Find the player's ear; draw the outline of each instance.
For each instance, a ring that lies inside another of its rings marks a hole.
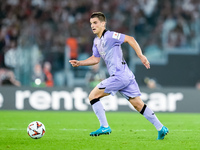
[[[106,27],[104,26],[106,26],[106,22],[104,21],[101,22],[102,26]]]

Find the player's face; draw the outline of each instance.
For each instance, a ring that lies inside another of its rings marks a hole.
[[[90,20],[91,26],[93,33],[97,35],[98,36],[100,36],[105,28],[105,22],[101,22],[98,18],[91,18]]]

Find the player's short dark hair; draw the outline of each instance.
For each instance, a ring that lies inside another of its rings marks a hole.
[[[98,18],[102,23],[102,21],[106,22],[106,18],[104,14],[101,12],[96,12],[92,13],[92,14],[90,18]]]

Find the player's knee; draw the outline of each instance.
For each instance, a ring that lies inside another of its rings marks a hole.
[[[88,98],[89,98],[90,101],[94,99],[100,98],[103,97],[102,93],[101,92],[91,91],[91,93],[90,93]]]
[[[92,93],[90,93],[88,98],[89,98],[90,101],[97,98],[98,97],[94,97],[96,96]]]
[[[90,101],[94,98],[93,97],[90,93],[88,97]]]

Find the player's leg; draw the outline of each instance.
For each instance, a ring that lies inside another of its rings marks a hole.
[[[108,127],[108,123],[106,118],[105,111],[101,102],[100,99],[101,98],[110,94],[106,93],[104,93],[104,89],[100,89],[97,87],[95,87],[91,92],[89,95],[90,104],[92,105],[93,111],[94,111],[96,115],[99,120],[100,124],[100,126]]]
[[[106,90],[104,88],[100,89],[96,86],[90,93],[89,96],[89,100],[92,101],[94,99],[98,98],[102,98],[102,97],[110,95],[110,94],[103,92]]]
[[[132,98],[129,99],[129,101],[137,111],[141,113],[144,117],[154,125],[158,131],[158,138],[157,138],[158,140],[163,139],[164,139],[165,135],[169,132],[167,128],[164,126],[163,125],[158,119],[152,110],[145,104],[144,103],[139,96],[138,97]]]
[[[95,131],[90,133],[90,136],[98,136],[102,134],[110,134],[111,132],[111,130],[108,124],[106,116],[105,111],[101,102],[100,103],[100,98],[101,98],[105,96],[109,95],[109,94],[104,92],[104,89],[100,89],[97,87],[95,87],[91,92],[89,95],[89,99],[92,106],[93,110],[95,113],[100,123],[100,127],[99,129]]]
[[[110,94],[113,95],[120,89],[125,87],[124,82],[121,81],[125,78],[124,77],[118,76],[112,76],[104,80],[95,87],[91,92],[89,96],[89,99],[93,109],[99,120],[100,124],[101,127],[96,131],[91,133],[90,135],[102,135],[98,133],[100,132],[103,134],[112,132],[107,122],[106,115],[105,116],[105,111],[100,101],[100,97],[101,98]],[[104,129],[102,129],[103,126]]]
[[[141,99],[140,97],[136,97],[134,98],[130,98],[129,101],[134,107],[134,108],[139,112],[148,120],[155,126],[157,130],[160,130],[163,126],[162,124],[157,118],[153,111],[145,104],[144,103]]]

